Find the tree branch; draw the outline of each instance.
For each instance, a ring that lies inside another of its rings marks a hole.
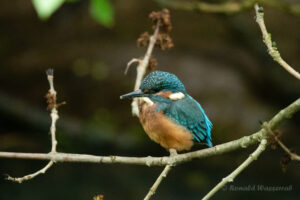
[[[169,6],[176,9],[187,10],[194,10],[212,13],[236,13],[241,11],[249,7],[255,3],[255,0],[246,0],[239,2],[227,2],[216,4],[198,1],[185,1],[171,0],[173,1],[167,0],[157,0],[159,3],[165,6]]]
[[[57,110],[58,104],[57,106],[56,99],[56,92],[54,88],[54,82],[53,84],[54,74],[53,69],[48,69],[46,72],[50,88],[47,94],[46,95],[48,105],[48,109],[51,109],[51,113],[50,115],[52,120],[50,129],[51,137],[51,145],[52,143],[51,153],[54,154],[56,153],[56,149],[57,143],[55,132],[56,134],[56,122],[59,118]],[[54,162],[51,158],[47,165],[43,168],[34,173],[21,177],[12,177],[8,175],[6,179],[15,182],[21,183],[28,180],[32,179],[41,174],[44,174],[54,163]]]
[[[130,65],[134,62],[138,62],[137,70],[137,74],[135,83],[134,90],[140,89],[139,88],[140,86],[143,78],[146,72],[152,52],[156,42],[159,31],[159,21],[158,21],[155,27],[154,33],[153,34],[150,38],[150,41],[145,55],[143,59],[141,60],[135,58],[130,61],[127,65],[125,72],[126,73],[127,72]],[[132,102],[131,107],[132,105],[132,112],[133,116],[139,116],[138,104],[137,99],[134,99]]]
[[[126,164],[130,164],[152,166],[164,166],[170,163],[170,157],[164,156],[166,157],[133,157],[111,156],[99,156],[80,154],[54,153],[27,153],[5,152],[0,152],[0,158],[24,159],[45,160],[51,160],[54,162],[75,162],[115,164],[113,163]],[[222,144],[214,146],[214,147],[176,155],[172,157],[174,165],[181,164],[197,158],[199,159],[222,154],[233,151],[253,145],[259,143],[263,139],[268,137],[269,135],[268,131],[263,128],[255,133],[251,135],[242,137],[242,138],[235,140]],[[291,118],[294,114],[300,110],[300,98],[279,112],[267,123],[271,130],[275,129],[285,120]]]
[[[136,62],[138,63],[137,68],[137,72],[135,84],[134,89],[135,90],[139,89],[141,83],[150,63],[151,64],[150,69],[155,66],[156,60],[151,58],[152,52],[155,45],[159,46],[163,50],[170,49],[173,45],[172,40],[169,34],[172,28],[170,16],[170,13],[168,9],[164,9],[158,12],[154,12],[154,11],[149,14],[149,18],[150,18],[153,24],[152,28],[154,29],[154,33],[150,36],[148,32],[143,33],[137,41],[138,46],[147,46],[148,45],[147,50],[142,60],[140,59],[134,58],[130,61],[129,61],[125,70],[125,75],[131,65],[131,64]],[[132,112],[133,116],[139,116],[138,101],[143,100],[140,98],[134,98],[132,102]]]
[[[58,119],[59,118],[57,108],[56,96],[56,92],[54,88],[54,82],[53,84],[54,74],[53,69],[48,69],[46,73],[47,73],[47,77],[50,87],[48,94],[46,96],[48,104],[48,109],[51,109],[51,113],[50,115],[52,120],[50,129],[51,137],[51,143],[52,145],[51,152],[54,153],[56,152],[57,143],[56,136],[56,122]]]
[[[264,123],[263,126],[274,138],[275,140],[284,151],[289,155],[290,159],[296,161],[300,161],[300,156],[297,154],[290,151],[289,148],[287,148],[279,138],[274,133],[268,126],[268,125]]]
[[[143,199],[145,200],[149,200],[155,193],[158,187],[164,178],[166,178],[167,175],[174,165],[173,162],[170,162],[170,163],[166,165],[164,169],[159,176],[153,185],[150,189],[145,198]],[[176,156],[177,154],[176,150],[174,149],[170,149],[170,157]]]
[[[273,60],[280,64],[283,68],[296,78],[300,80],[300,74],[295,70],[287,63],[284,61],[280,55],[279,51],[277,50],[276,43],[271,41],[271,35],[267,30],[264,21],[264,15],[263,8],[258,6],[258,4],[255,4],[254,9],[255,7],[256,15],[256,21],[258,24],[261,30],[263,38],[263,41],[265,44],[267,46],[269,55],[273,58]]]
[[[222,3],[216,4],[218,3],[210,3],[198,1],[190,1],[170,0],[156,0],[160,5],[171,7],[175,9],[191,11],[197,11],[211,13],[221,13],[232,14],[242,12],[242,11],[251,9],[254,5],[256,3],[262,3],[265,5],[267,5],[281,10],[295,15],[300,15],[300,4],[292,4],[282,0],[250,0],[234,1],[230,1]]]
[[[255,160],[257,160],[257,159],[261,153],[265,150],[267,145],[267,141],[266,139],[262,139],[259,146],[258,147],[242,164],[229,175],[227,177],[223,178],[221,182],[216,185],[206,196],[204,196],[202,200],[207,200],[211,198],[214,194],[222,188],[225,187],[223,186],[229,182],[233,182],[234,178],[238,175],[245,169]]]
[[[274,136],[274,137],[277,142],[286,153],[290,156],[291,160],[298,161],[300,161],[300,156],[297,154],[290,151],[281,141],[277,136]]]
[[[164,169],[157,179],[153,185],[150,189],[145,198],[143,199],[145,200],[149,200],[152,196],[153,195],[154,195],[157,189],[161,182],[167,175],[172,168],[172,165],[168,165],[170,164],[166,165]]]
[[[152,186],[144,199],[148,200],[153,196],[161,182],[175,165],[184,163],[192,160],[198,158],[198,159],[222,154],[250,146],[255,144],[260,143],[258,147],[242,164],[213,188],[203,199],[207,200],[223,187],[226,184],[233,181],[235,177],[241,173],[245,169],[264,151],[267,145],[267,139],[274,129],[287,118],[291,118],[292,115],[300,110],[300,99],[298,99],[290,105],[282,110],[273,117],[269,122],[265,122],[263,128],[254,134],[232,141],[209,148],[188,153],[178,154],[170,151],[170,157],[133,157],[111,156],[99,156],[80,154],[70,154],[57,152],[56,127],[56,123],[59,117],[57,109],[59,105],[56,101],[56,93],[53,82],[54,77],[53,70],[49,69],[47,75],[50,87],[49,91],[46,96],[49,110],[51,110],[51,125],[50,129],[51,139],[51,149],[50,153],[28,153],[6,152],[0,152],[0,158],[25,159],[48,160],[48,164],[43,168],[34,173],[18,178],[8,176],[7,179],[13,181],[21,183],[46,172],[56,162],[73,162],[118,164],[131,164],[151,166],[166,166]],[[256,20],[262,31],[264,42],[268,48],[269,54],[290,73],[297,78],[300,79],[299,73],[286,63],[280,56],[279,52],[272,42],[270,34],[268,33],[264,23],[262,10],[256,3],[255,8],[257,17]],[[137,71],[137,75],[134,89],[137,90],[140,86],[142,80],[146,72],[153,49],[156,43],[161,23],[158,19],[155,26],[153,35],[149,39],[149,44],[143,60],[138,59],[134,59],[128,63],[126,71],[133,62],[138,62]],[[228,2],[217,6],[201,2],[197,3],[198,9],[202,9],[211,12],[229,12],[227,13],[237,12],[252,4],[257,1],[251,0],[247,0],[242,3]],[[295,160],[300,160],[299,156],[293,153],[274,135],[275,139],[284,150]],[[138,112],[137,100],[133,100],[132,105],[132,114],[138,116]],[[189,4],[185,4],[186,8],[191,8]]]
[[[135,84],[134,89],[135,90],[139,89],[142,80],[146,72],[147,67],[152,53],[154,47],[156,42],[159,31],[159,20],[154,31],[154,34],[150,37],[150,41],[145,55],[143,59],[139,65],[137,67],[137,75]]]
[[[34,173],[21,177],[16,178],[14,177],[8,176],[6,179],[11,181],[21,183],[28,180],[32,179],[41,174],[43,174],[55,163],[52,161],[50,161],[45,167]]]

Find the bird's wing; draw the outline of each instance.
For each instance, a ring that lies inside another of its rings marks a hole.
[[[168,108],[169,109],[165,109],[164,112],[168,117],[174,120],[179,124],[183,126],[187,129],[193,134],[194,138],[195,141],[200,142],[204,142],[207,146],[211,147],[212,146],[211,139],[211,132],[212,124],[206,115],[200,104],[190,96],[188,95],[183,99],[175,101],[174,100]]]

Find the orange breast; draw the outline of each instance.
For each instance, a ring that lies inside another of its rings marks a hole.
[[[184,150],[188,150],[193,146],[192,136],[189,131],[181,126],[176,124],[175,121],[171,120],[164,116],[162,112],[155,112],[156,104],[150,106],[141,102],[140,101],[139,108],[140,112],[139,117],[141,123],[145,131],[152,140],[158,143],[165,148],[169,149],[173,148],[179,151]]]

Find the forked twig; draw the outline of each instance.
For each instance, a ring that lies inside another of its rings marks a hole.
[[[57,110],[56,96],[56,92],[54,88],[54,84],[53,80],[54,78],[54,74],[53,69],[48,69],[46,72],[50,88],[46,96],[48,105],[48,109],[52,110],[50,115],[52,120],[50,129],[51,137],[51,150],[50,154],[55,154],[56,152],[57,143],[56,136],[56,122],[59,118]],[[15,182],[21,183],[28,180],[32,179],[41,174],[43,174],[49,169],[50,169],[54,162],[53,160],[50,160],[47,165],[43,168],[39,170],[34,173],[21,177],[12,177],[8,175],[6,179]]]
[[[267,47],[269,55],[287,71],[293,76],[299,80],[300,80],[300,76],[299,72],[298,72],[290,66],[287,62],[283,60],[276,46],[276,43],[272,41],[271,36],[270,32],[269,34],[268,32],[264,22],[264,15],[263,8],[261,7],[257,4],[255,4],[254,9],[255,7],[256,17],[256,21],[258,24],[261,30],[263,38],[263,41]]]

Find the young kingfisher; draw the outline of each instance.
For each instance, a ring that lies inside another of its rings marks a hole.
[[[139,89],[130,93],[121,96],[120,99],[129,99],[138,98],[139,116],[140,121],[145,131],[151,139],[165,148],[170,149],[174,149],[178,151],[188,150],[193,146],[194,142],[203,143],[209,147],[213,147],[211,140],[211,132],[212,124],[206,115],[200,104],[189,95],[188,95],[182,82],[173,74],[161,71],[154,71],[146,76],[143,80]]]

